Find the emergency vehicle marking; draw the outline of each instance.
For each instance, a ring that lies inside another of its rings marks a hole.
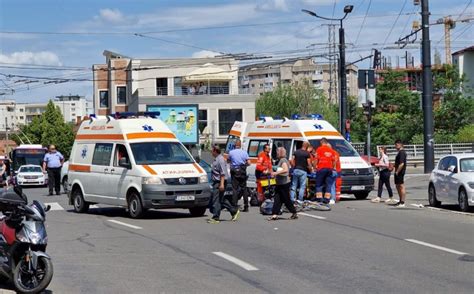
[[[342,136],[339,132],[335,131],[308,131],[310,132],[305,132],[304,135],[309,137],[310,136],[333,136],[342,137]]]
[[[107,129],[113,129],[115,127],[111,126],[107,126]]]
[[[127,139],[131,140],[134,139],[140,139],[157,138],[161,138],[176,139],[175,135],[173,133],[161,132],[149,132],[151,133],[145,132],[142,132],[138,133],[132,133],[126,134]]]
[[[204,173],[204,171],[197,163],[193,163],[193,166],[197,169],[199,173]]]
[[[172,170],[166,171],[166,170],[162,172],[163,175],[174,174],[194,174],[195,172],[195,170]]]
[[[147,125],[145,125],[141,127],[145,130],[144,131],[150,132],[154,130],[153,129],[152,126],[150,126],[146,124]]]
[[[143,165],[143,168],[148,171],[151,175],[157,175],[157,174],[151,167],[147,165]]]
[[[229,134],[235,136],[240,137],[241,136],[241,132],[233,130],[229,131]]]
[[[297,132],[252,132],[248,134],[248,137],[265,137],[269,138],[274,137],[289,137],[287,138],[301,137],[302,135],[301,133]]]
[[[124,138],[122,134],[80,134],[76,135],[76,140],[123,140]]]
[[[91,171],[91,167],[92,166],[88,165],[70,164],[69,167],[69,171],[84,172],[89,172]]]

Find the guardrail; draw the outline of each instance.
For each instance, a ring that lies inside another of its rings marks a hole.
[[[474,152],[474,142],[469,142],[467,143],[460,143],[434,144],[434,154],[436,162],[442,157],[446,155],[452,154],[469,153]],[[404,145],[404,148],[408,156],[408,165],[412,165],[416,166],[424,162],[424,146],[421,144],[414,145]],[[377,153],[372,154],[375,156],[379,156],[378,151],[379,147],[387,147],[387,154],[392,161],[396,158],[397,151],[394,145],[377,145]],[[362,155],[365,154],[365,143],[351,143],[356,150]]]

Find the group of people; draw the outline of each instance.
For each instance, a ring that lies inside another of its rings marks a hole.
[[[406,193],[404,183],[404,177],[406,169],[407,159],[407,154],[401,141],[397,139],[395,146],[398,152],[395,159],[395,163],[393,167],[389,160],[386,147],[379,147],[379,162],[375,165],[379,170],[379,180],[378,184],[377,197],[371,200],[372,203],[378,203],[382,202],[382,197],[383,187],[385,184],[389,198],[383,202],[387,204],[394,205],[397,207],[405,207],[405,203]],[[394,181],[399,197],[399,201],[393,200],[393,192],[390,184],[390,180],[392,169],[394,172]]]
[[[201,83],[192,84],[187,87],[187,95],[202,95],[207,94],[208,90],[208,88],[203,82],[199,82]]]

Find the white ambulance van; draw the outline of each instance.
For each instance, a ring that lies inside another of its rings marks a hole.
[[[229,133],[225,152],[226,154],[235,147],[235,142],[240,139],[242,143],[242,148],[247,151],[251,159],[252,164],[248,169],[249,180],[248,187],[255,187],[255,165],[257,161],[258,155],[263,149],[265,144],[270,144],[271,148],[271,157],[275,162],[277,158],[276,151],[277,147],[284,147],[287,151],[288,158],[292,157],[294,151],[300,148],[303,142],[307,141],[316,148],[319,147],[319,140],[324,137],[327,138],[332,147],[340,154],[342,184],[341,185],[341,193],[346,194],[352,194],[358,199],[365,199],[374,188],[374,176],[372,168],[364,161],[350,143],[346,141],[343,137],[329,122],[316,118],[321,117],[316,115],[311,119],[274,119],[270,117],[266,117],[258,121],[249,123],[239,122],[235,122]]]
[[[68,175],[69,203],[74,206],[74,210],[80,213],[87,212],[90,204],[102,204],[122,206],[126,207],[132,219],[141,217],[146,210],[152,208],[187,208],[193,216],[203,216],[210,199],[210,188],[206,172],[197,164],[192,156],[184,146],[161,120],[152,117],[115,119],[111,117],[93,117],[88,121],[82,122],[75,139],[70,158]]]

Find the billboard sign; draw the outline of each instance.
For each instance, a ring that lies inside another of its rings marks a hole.
[[[198,144],[199,139],[198,124],[198,105],[196,104],[186,105],[147,105],[147,112],[160,112],[159,118],[163,121],[183,144]]]

